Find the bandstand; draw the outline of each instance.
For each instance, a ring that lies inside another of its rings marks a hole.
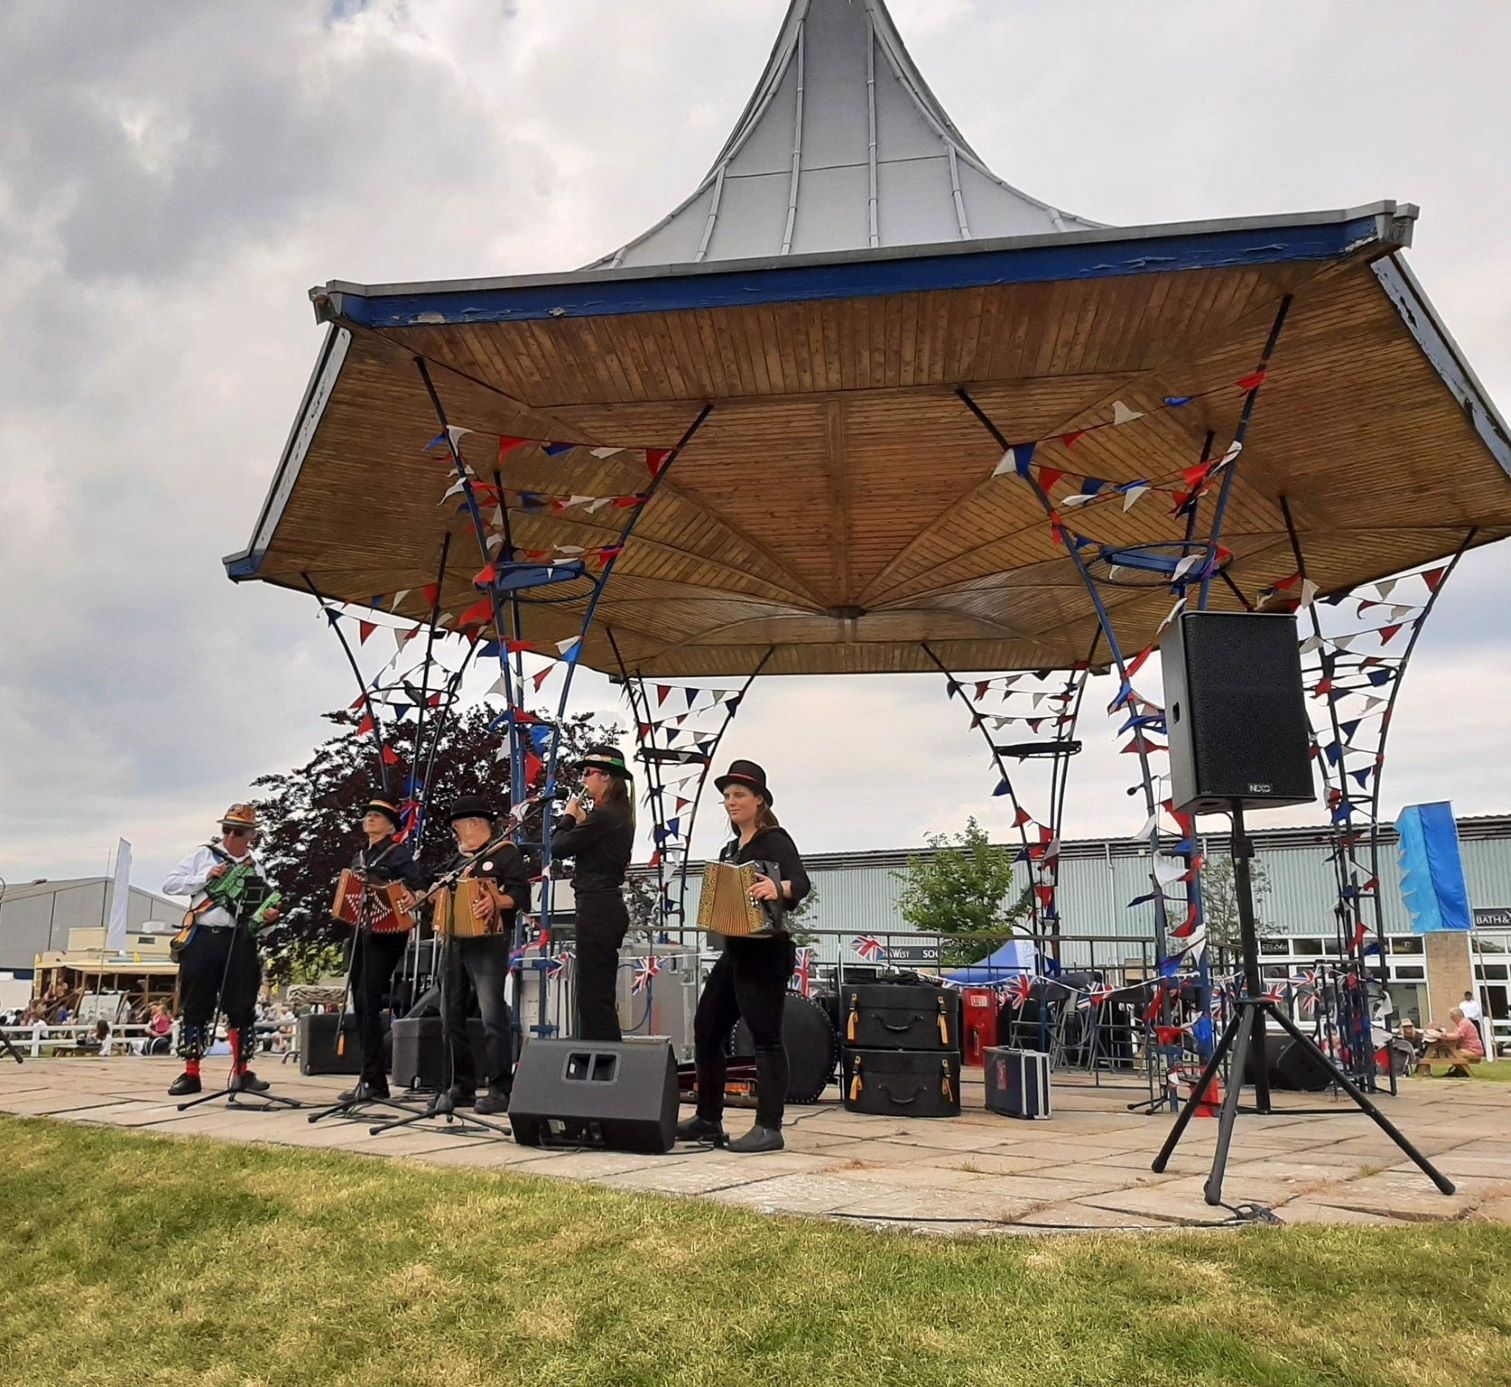
[[[1420,629],[1462,552],[1511,534],[1511,436],[1404,262],[1418,210],[1410,204],[1112,228],[1043,203],[998,178],[964,139],[913,64],[881,0],[793,0],[751,99],[702,182],[655,227],[586,268],[566,273],[380,286],[331,281],[310,294],[326,335],[251,540],[227,574],[314,593],[358,668],[346,628],[392,627],[398,652],[382,679],[361,678],[362,726],[419,831],[426,801],[425,741],[409,767],[385,751],[384,720],[416,708],[435,745],[470,660],[496,661],[498,717],[511,733],[509,784],[515,814],[553,793],[575,669],[588,665],[622,682],[638,737],[668,934],[686,925],[686,843],[719,740],[763,675],[933,674],[990,753],[989,793],[1009,800],[1046,960],[1064,930],[1056,889],[1060,829],[1092,671],[1114,674],[1110,730],[1129,757],[1138,811],[1128,830],[1149,845],[1149,890],[1128,907],[1146,913],[1159,962],[1148,1017],[1169,1022],[1180,982],[1195,979],[1197,1003],[1177,1025],[1209,1043],[1213,1007],[1193,824],[1172,811],[1161,792],[1163,716],[1151,652],[1178,611],[1201,608],[1298,611],[1336,866],[1341,977],[1315,980],[1367,1070],[1367,980],[1381,949],[1377,825],[1389,718]],[[550,933],[552,831],[545,815],[538,928]],[[463,653],[437,675],[441,645]]]

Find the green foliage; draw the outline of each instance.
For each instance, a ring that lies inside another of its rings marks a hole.
[[[902,917],[918,931],[942,936],[942,964],[957,966],[978,961],[1015,934],[1031,912],[1031,891],[1016,885],[1011,851],[993,844],[973,816],[962,833],[933,835],[924,840],[933,853],[911,858],[905,871],[891,874],[903,884],[899,904]]]
[[[1204,866],[1201,878],[1203,908],[1209,943],[1221,949],[1236,953],[1240,946],[1240,931],[1233,863],[1230,857],[1223,857]],[[1256,860],[1249,863],[1256,920],[1256,933],[1259,938],[1274,937],[1283,932],[1280,927],[1266,920],[1265,913],[1269,901],[1270,887],[1264,866]]]
[[[372,740],[356,733],[357,717],[349,711],[325,715],[342,730],[317,747],[309,762],[291,771],[259,777],[254,783],[263,828],[257,852],[283,895],[280,920],[262,930],[260,938],[270,976],[279,981],[312,981],[339,970],[351,932],[327,916],[335,880],[364,839],[361,828],[362,807],[380,787]],[[489,728],[494,710],[477,705],[450,719],[430,770],[429,815],[414,848],[429,865],[440,866],[452,853],[445,817],[446,806],[463,794],[489,794],[502,811],[508,804],[507,736],[504,728]],[[565,723],[559,783],[575,789],[575,780],[565,768],[591,744],[618,738],[618,728],[578,714]],[[415,749],[416,724],[413,719],[385,728],[385,740],[398,761],[388,769],[395,796],[407,780]],[[525,823],[524,838],[539,839],[539,812]]]

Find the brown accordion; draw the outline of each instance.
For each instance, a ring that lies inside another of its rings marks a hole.
[[[781,932],[785,915],[778,901],[760,902],[751,900],[749,893],[756,880],[763,876],[778,881],[777,870],[772,864],[751,862],[743,864],[711,863],[705,869],[698,910],[698,927],[706,931],[732,937],[768,936]]]
[[[488,898],[488,886],[485,880],[463,877],[458,880],[453,888],[440,890],[437,894],[432,924],[435,933],[444,937],[465,939],[486,936],[501,932],[503,911],[495,911],[489,920],[480,920],[473,913],[474,902]]]
[[[366,882],[354,871],[346,869],[340,873],[330,914],[335,920],[356,927],[364,923],[373,933],[400,933],[410,931],[416,925],[413,907],[407,909],[399,903],[406,894],[406,889],[401,883],[379,884]],[[363,917],[364,903],[366,911],[365,922]]]

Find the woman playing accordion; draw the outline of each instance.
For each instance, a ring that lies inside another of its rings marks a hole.
[[[783,1149],[781,1128],[789,1074],[782,1034],[784,1000],[795,962],[795,945],[784,924],[766,934],[725,938],[723,953],[708,976],[695,1014],[694,1037],[698,1100],[697,1115],[678,1124],[678,1139],[724,1143],[722,1119],[726,1073],[725,1040],[737,1019],[744,1018],[754,1041],[757,1084],[756,1122],[748,1134],[727,1143],[731,1152],[758,1153]],[[810,882],[795,844],[771,811],[772,796],[763,768],[749,760],[734,760],[727,774],[714,780],[736,836],[721,853],[721,862],[772,864],[772,875],[758,874],[748,888],[753,900],[777,902],[789,911],[809,894]]]

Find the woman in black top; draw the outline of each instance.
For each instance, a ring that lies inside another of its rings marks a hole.
[[[630,922],[621,890],[632,853],[635,827],[630,773],[620,752],[611,746],[591,747],[578,767],[592,812],[575,799],[569,802],[554,828],[551,846],[553,857],[574,857],[573,887],[576,906],[577,1037],[587,1040],[618,1042],[622,1039],[616,1000],[618,954]]]
[[[706,980],[695,1016],[694,1037],[698,1098],[697,1116],[678,1124],[678,1139],[724,1141],[722,1118],[726,1072],[725,1041],[736,1020],[743,1017],[754,1041],[757,1084],[756,1121],[749,1134],[728,1143],[730,1150],[749,1154],[783,1149],[781,1129],[789,1067],[782,1036],[784,1001],[795,963],[795,946],[789,933],[768,936],[726,938],[723,953]],[[758,877],[750,892],[755,900],[781,899],[787,910],[796,907],[810,891],[810,882],[795,844],[771,811],[772,798],[763,768],[749,760],[734,760],[727,774],[715,780],[736,837],[721,853],[720,861],[739,863],[758,861],[776,863],[781,886],[767,877]]]
[[[356,1102],[366,1098],[381,1099],[389,1096],[382,1042],[381,1012],[391,979],[408,943],[409,933],[401,931],[379,933],[367,928],[358,928],[353,946],[350,976],[362,1065],[358,1086],[340,1095],[340,1102]],[[427,876],[409,848],[395,837],[401,826],[399,809],[391,802],[375,795],[366,805],[362,826],[368,841],[355,852],[350,869],[375,886],[400,883],[413,895],[425,889]]]

